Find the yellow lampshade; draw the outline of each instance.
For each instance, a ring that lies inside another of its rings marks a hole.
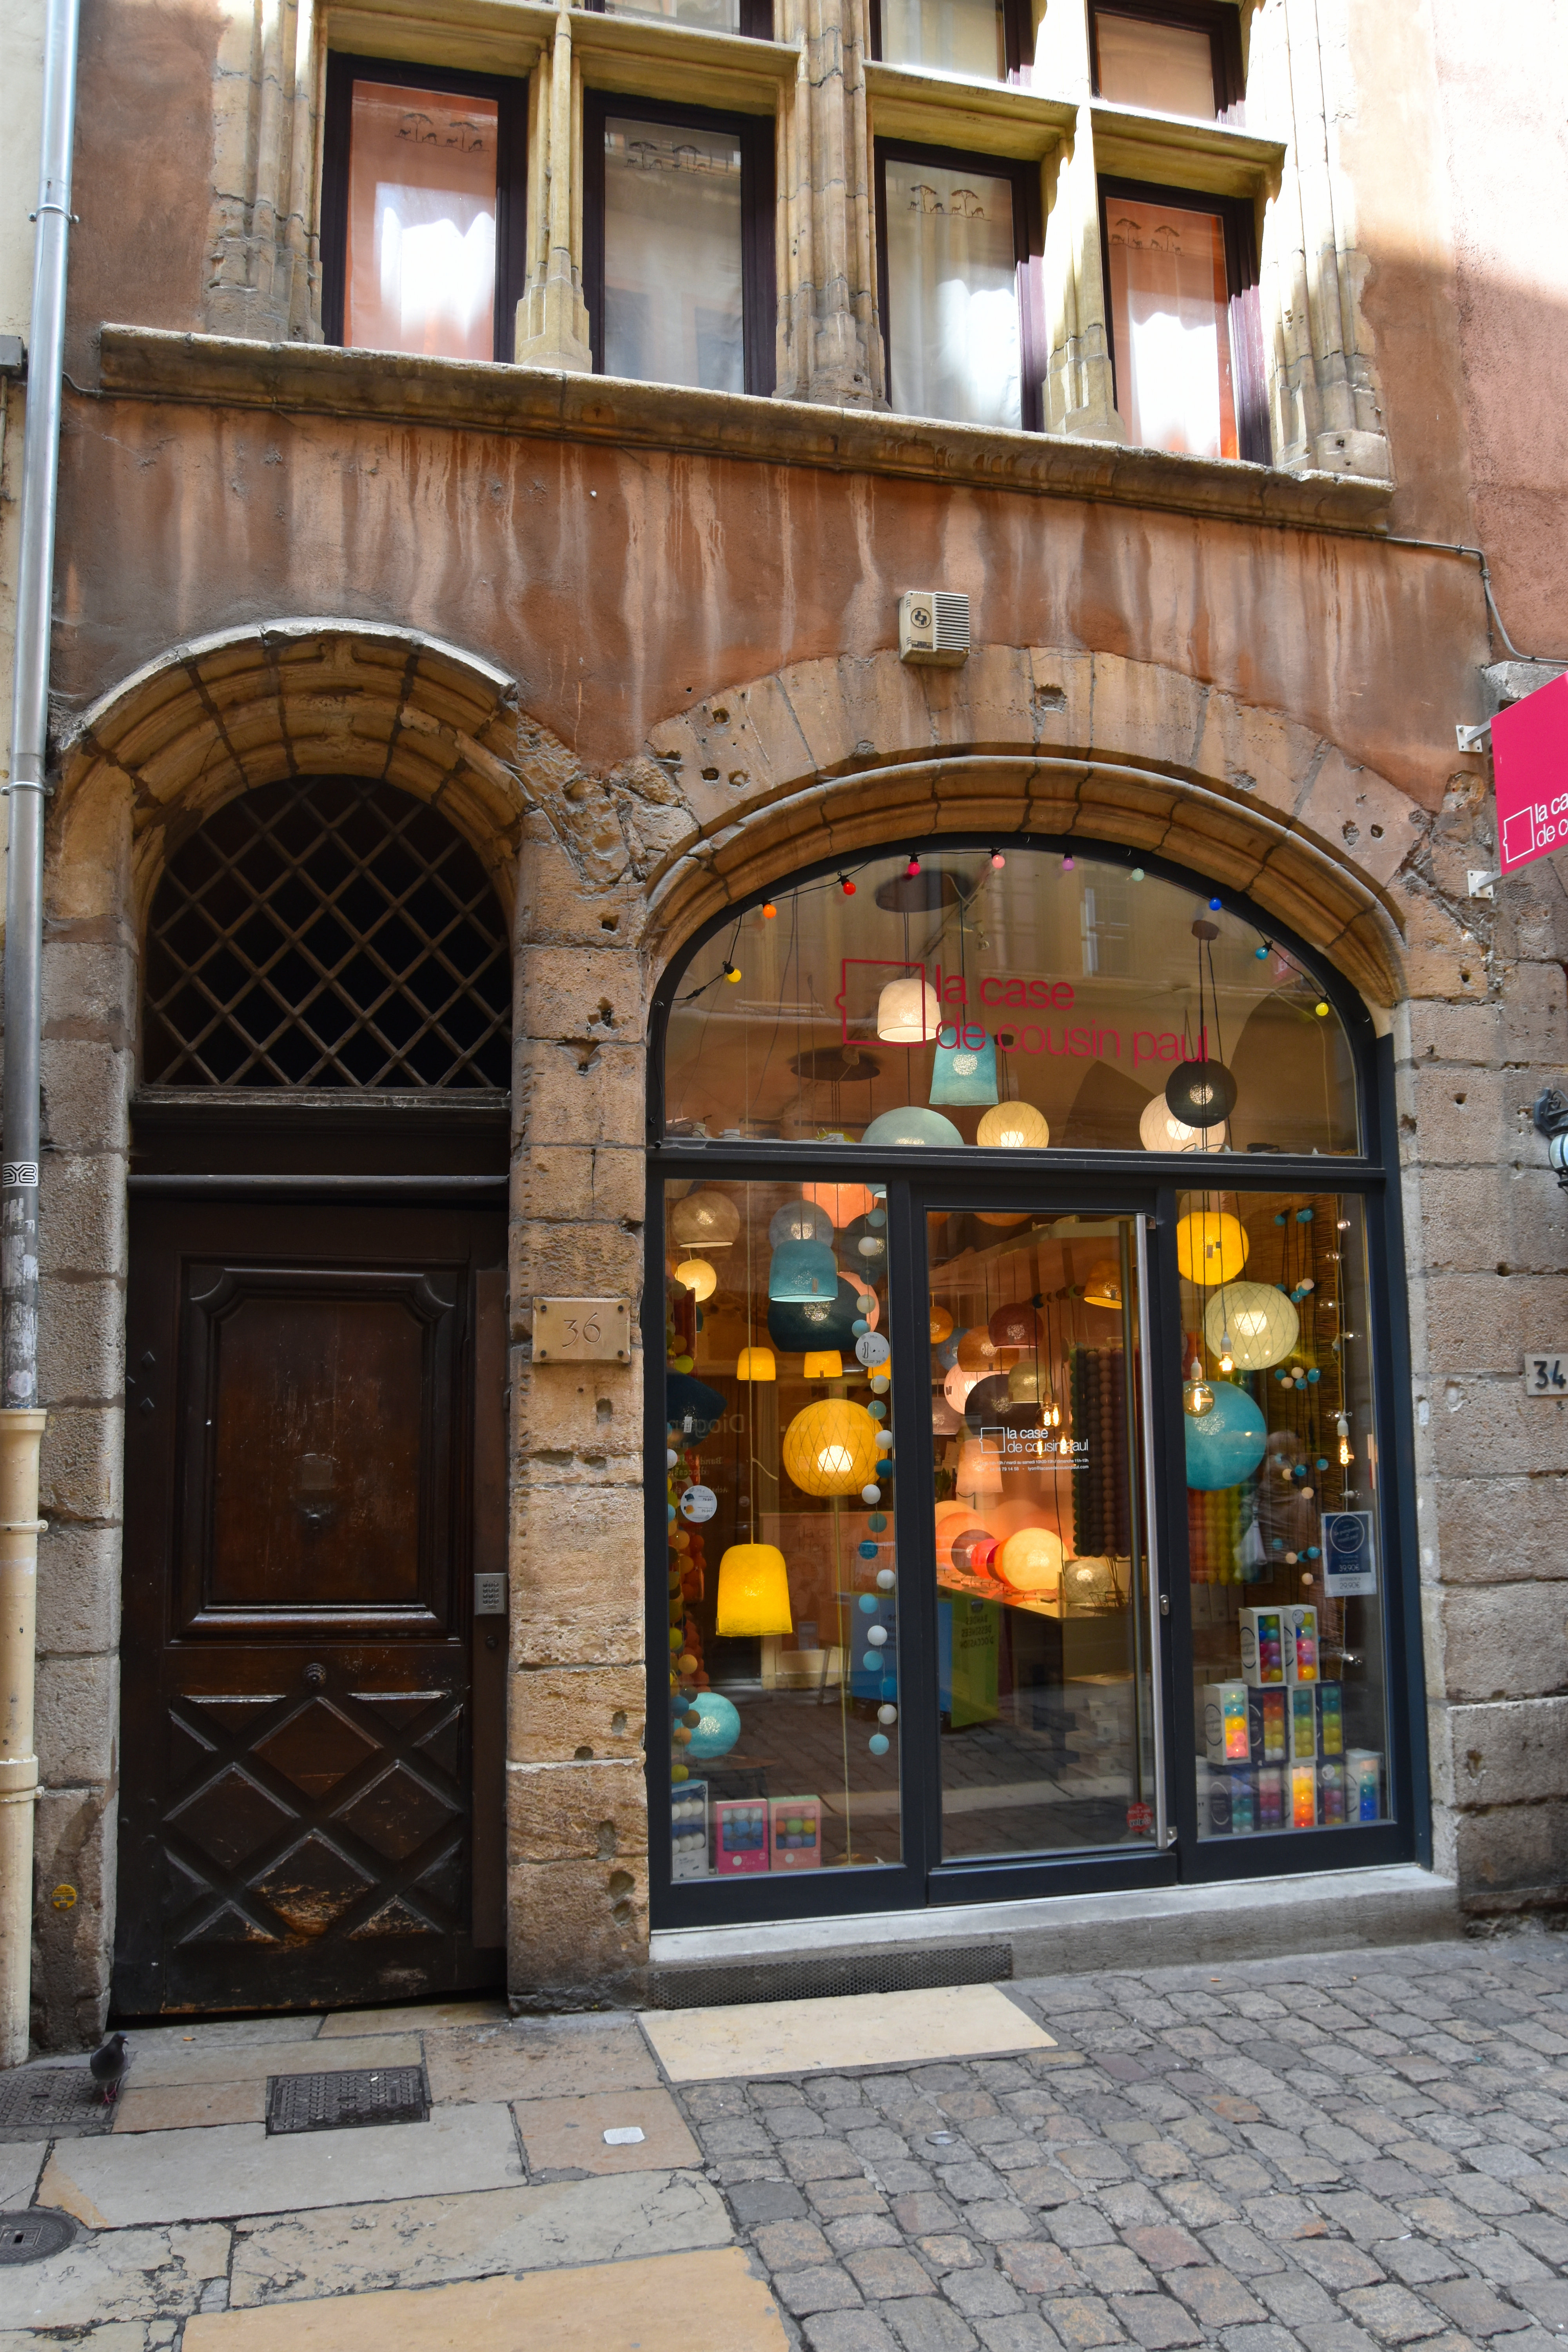
[[[1156,1093],[1147,1101],[1140,1119],[1140,1139],[1142,1147],[1152,1151],[1183,1152],[1217,1150],[1223,1149],[1228,1137],[1225,1123],[1207,1129],[1192,1128],[1176,1118],[1170,1110],[1163,1094]]]
[[[985,1148],[1043,1149],[1048,1145],[1050,1130],[1046,1118],[1033,1105],[1015,1101],[996,1104],[984,1111],[977,1125],[976,1144]]]
[[[777,1381],[776,1360],[772,1349],[760,1346],[749,1346],[742,1350],[737,1360],[736,1377],[742,1381],[764,1382]]]
[[[1297,1346],[1300,1320],[1292,1301],[1278,1288],[1261,1283],[1242,1281],[1224,1284],[1208,1302],[1205,1313],[1205,1336],[1213,1353],[1229,1352],[1234,1367],[1245,1371],[1266,1370],[1281,1361]]]
[[[956,1354],[956,1365],[978,1378],[999,1369],[996,1360],[1001,1349],[984,1324],[966,1328],[961,1335]]]
[[[677,1279],[691,1291],[700,1303],[713,1294],[717,1285],[717,1272],[705,1258],[692,1257],[679,1264],[675,1270]]]
[[[784,1634],[794,1633],[785,1558],[775,1546],[753,1543],[729,1547],[722,1555],[720,1565],[715,1628],[717,1635],[731,1636]]]
[[[1013,1228],[1026,1222],[1027,1213],[994,1213],[976,1212],[977,1223],[989,1226],[999,1228]]]
[[[1177,1261],[1181,1274],[1199,1285],[1207,1286],[1233,1281],[1241,1273],[1249,1251],[1249,1238],[1237,1218],[1227,1213],[1205,1210],[1187,1214],[1178,1221],[1175,1236]]]
[[[740,1232],[740,1210],[729,1196],[706,1188],[693,1192],[675,1202],[670,1212],[669,1233],[676,1244],[705,1249],[729,1247]]]
[[[818,1350],[805,1352],[803,1375],[808,1380],[828,1380],[843,1377],[843,1366],[841,1357],[837,1350]]]
[[[1033,1525],[1010,1535],[1001,1546],[994,1567],[1003,1581],[1020,1592],[1037,1593],[1056,1591],[1059,1585],[1064,1556],[1061,1540],[1054,1530]]]
[[[802,1188],[802,1199],[822,1210],[837,1228],[840,1230],[869,1213],[875,1204],[875,1197],[867,1186],[857,1184],[838,1184],[824,1181],[806,1182]]]
[[[1123,1304],[1120,1266],[1110,1259],[1096,1263],[1090,1269],[1085,1286],[1085,1304],[1094,1307],[1120,1310]]]
[[[938,1345],[950,1336],[953,1328],[952,1316],[942,1307],[933,1304],[930,1309],[930,1338],[932,1345]]]
[[[863,1408],[847,1399],[831,1398],[806,1407],[792,1420],[784,1433],[782,1452],[784,1470],[797,1488],[809,1495],[826,1496],[856,1494],[873,1480],[878,1456],[878,1424]]]
[[[935,991],[919,976],[913,975],[889,982],[880,991],[877,1018],[877,1035],[886,1042],[915,1045],[934,1039],[942,1019]]]

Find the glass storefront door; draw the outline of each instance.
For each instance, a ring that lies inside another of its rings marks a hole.
[[[650,1455],[649,1743],[655,1923],[692,1925],[894,1909],[1382,1862],[1416,1850],[1418,1646],[1405,1575],[1414,1510],[1394,1439],[1396,1195],[1369,1153],[1370,1023],[1349,992],[1237,906],[1110,854],[885,858],[775,893],[702,943],[668,983],[650,1161],[651,1283],[644,1308]]]

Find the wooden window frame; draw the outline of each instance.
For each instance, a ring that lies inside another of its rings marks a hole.
[[[342,348],[346,303],[346,254],[353,87],[358,79],[494,101],[498,117],[496,247],[493,358],[500,363],[512,360],[516,310],[526,278],[527,81],[447,68],[433,62],[415,64],[333,50],[328,58],[323,140],[323,168],[321,217],[322,340]]]
[[[1114,379],[1118,365],[1110,283],[1108,203],[1117,198],[1172,205],[1219,218],[1224,229],[1238,457],[1243,460],[1266,466],[1273,464],[1262,334],[1256,223],[1252,200],[1126,178],[1102,176],[1098,186],[1107,341]]]
[[[770,40],[775,39],[773,0],[739,0],[739,34],[720,37]],[[682,24],[679,18],[661,18],[629,11],[625,21],[640,22],[707,34],[710,28]],[[582,0],[591,13],[612,14],[605,0]]]
[[[742,341],[746,395],[766,397],[773,392],[776,377],[774,118],[632,97],[591,88],[584,92],[584,296],[589,314],[595,372],[604,373],[605,196],[605,124],[610,115],[676,128],[685,127],[735,136],[742,152]]]
[[[1244,118],[1245,84],[1238,8],[1224,0],[1105,0],[1105,12],[1149,23],[1206,31],[1210,38],[1215,103],[1215,120],[1239,129]],[[1090,0],[1089,26],[1092,89],[1097,100],[1101,97],[1099,45],[1100,0]]]
[[[1028,83],[1034,55],[1034,29],[1028,0],[1001,0],[1005,58],[1005,77],[996,87]],[[868,0],[868,26],[869,57],[882,62],[882,0]],[[897,70],[919,73],[928,69],[897,61],[890,61]],[[935,77],[944,85],[955,80],[962,84],[967,78],[944,76]]]
[[[1045,342],[1041,291],[1044,227],[1039,164],[1022,160],[916,141],[878,138],[874,142],[878,289],[879,315],[888,361],[888,394],[891,400],[890,306],[887,226],[886,164],[889,162],[927,162],[944,168],[973,171],[1010,180],[1014,192],[1013,213],[1020,332],[1021,430],[1043,431]]]

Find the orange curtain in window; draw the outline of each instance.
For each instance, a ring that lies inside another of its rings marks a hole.
[[[344,343],[353,346],[489,362],[494,356],[498,110],[495,101],[405,87],[355,81],[352,100]]]

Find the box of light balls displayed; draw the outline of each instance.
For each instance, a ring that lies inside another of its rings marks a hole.
[[[1200,1835],[1209,1836],[1374,1822],[1383,1818],[1381,1754],[1345,1747],[1342,1685],[1316,1681],[1316,1621],[1309,1634],[1313,1679],[1276,1676],[1260,1685],[1243,1679],[1203,1685],[1200,1695],[1200,1720],[1204,1743],[1197,1765]],[[1253,1656],[1273,1669],[1271,1628],[1255,1643]],[[1247,1612],[1260,1619],[1311,1618],[1312,1611]],[[1279,1665],[1284,1667],[1284,1652],[1300,1642],[1296,1627],[1282,1628]]]

